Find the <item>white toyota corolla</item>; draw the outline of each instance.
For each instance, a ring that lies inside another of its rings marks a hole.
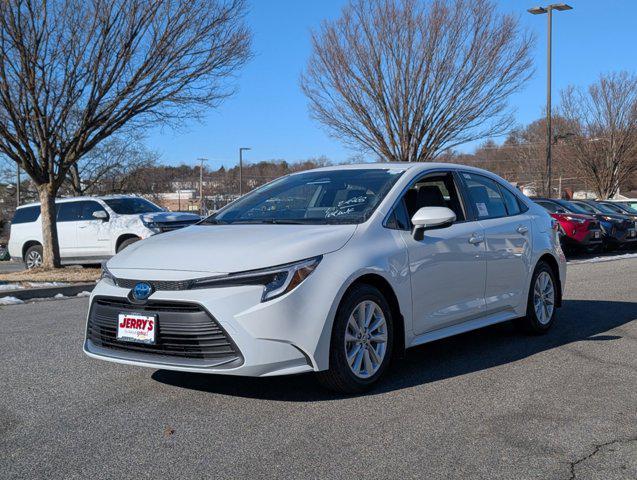
[[[560,305],[566,270],[556,228],[549,214],[493,173],[460,165],[424,163],[420,164],[365,164],[324,168],[288,175],[253,191],[197,225],[158,235],[132,245],[106,263],[102,278],[91,295],[84,351],[92,357],[148,367],[218,374],[264,376],[316,372],[320,381],[330,388],[346,392],[362,391],[379,380],[392,357],[411,347],[511,319],[530,332],[541,333],[550,329]]]

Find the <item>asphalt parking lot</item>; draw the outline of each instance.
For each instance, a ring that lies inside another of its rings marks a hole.
[[[52,300],[0,308],[0,478],[240,478],[358,478],[613,479],[637,477],[637,257],[570,264],[564,305],[555,328],[545,337],[524,337],[506,323],[411,350],[406,359],[394,365],[388,379],[375,391],[360,397],[338,397],[320,389],[310,376],[258,379],[206,376],[131,367],[92,360],[81,353],[87,299]]]

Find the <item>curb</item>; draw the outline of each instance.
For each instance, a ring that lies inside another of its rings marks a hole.
[[[90,292],[95,288],[96,283],[92,282],[90,283],[82,283],[59,287],[46,287],[3,291],[0,294],[0,298],[11,296],[23,300],[27,300],[37,298],[52,298],[59,294],[66,296],[74,296],[84,291]]]

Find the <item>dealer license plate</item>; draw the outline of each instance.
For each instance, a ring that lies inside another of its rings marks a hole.
[[[156,316],[147,316],[135,314],[130,314],[120,313],[117,328],[117,339],[123,341],[150,344],[155,344],[157,324]]]
[[[599,231],[595,231],[594,234],[594,238],[600,238],[600,233]]]

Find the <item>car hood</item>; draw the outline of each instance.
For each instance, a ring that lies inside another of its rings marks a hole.
[[[215,273],[229,273],[270,267],[335,251],[343,247],[352,236],[356,229],[356,225],[243,225],[195,225],[171,232],[157,235],[131,245],[111,259],[107,265],[109,269],[120,270],[161,270]]]
[[[596,220],[595,216],[591,215],[572,213],[555,213],[551,215],[553,216],[557,219],[566,219],[566,217],[570,217],[575,218],[592,221]]]
[[[201,218],[199,215],[190,213],[174,212],[154,212],[150,213],[146,213],[140,215],[143,221],[148,223],[152,222],[157,223],[184,222],[195,222],[200,220]]]

